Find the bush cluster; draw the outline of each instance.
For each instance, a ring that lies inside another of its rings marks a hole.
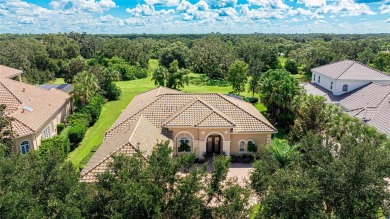
[[[71,115],[67,117],[68,132],[67,136],[71,144],[71,148],[72,150],[78,146],[78,145],[83,139],[88,128],[94,124],[98,119],[101,113],[102,107],[106,100],[100,95],[94,95],[84,107],[77,109],[77,111]]]
[[[258,103],[259,102],[259,98],[257,97],[243,97],[243,100],[250,103]]]

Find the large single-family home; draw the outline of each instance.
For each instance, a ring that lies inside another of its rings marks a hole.
[[[348,93],[363,86],[373,82],[380,84],[390,84],[390,79],[389,75],[374,69],[368,67],[356,61],[348,60],[338,62],[318,67],[312,69],[312,76],[311,83],[319,85],[327,90],[332,92],[332,94],[336,96]]]
[[[355,61],[346,60],[319,67],[312,69],[312,79],[311,83],[302,85],[309,94],[322,96],[326,98],[328,103],[339,105],[345,112],[359,119],[376,128],[383,133],[390,135],[390,76],[377,70],[368,67]]]
[[[111,161],[114,154],[122,153],[132,155],[138,147],[146,155],[150,154],[157,142],[169,141],[173,149],[175,155],[192,152],[200,159],[207,154],[224,154],[229,155],[250,153],[249,147],[264,145],[270,143],[272,134],[278,132],[275,128],[252,104],[230,96],[213,93],[204,93],[190,94],[163,87],[159,87],[136,96],[122,113],[114,124],[106,133],[104,141],[81,172],[81,181],[90,182],[96,181],[96,175],[105,171],[107,163]]]
[[[39,148],[42,139],[49,138],[57,134],[57,124],[64,122],[65,118],[71,113],[71,96],[65,92],[55,89],[46,90],[39,87],[11,79],[17,77],[20,81],[21,77],[22,71],[4,66],[0,65],[0,104],[6,105],[6,110],[5,115],[13,118],[11,125],[15,140],[14,152],[26,153],[30,150]]]

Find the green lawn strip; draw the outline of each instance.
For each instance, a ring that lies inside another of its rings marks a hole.
[[[92,149],[102,143],[105,133],[109,129],[129,103],[133,98],[136,95],[151,89],[155,87],[151,81],[150,77],[138,80],[117,82],[116,84],[121,88],[122,92],[122,97],[120,100],[107,102],[103,107],[101,115],[97,122],[90,128],[88,130],[83,140],[77,148],[69,154],[69,158],[76,167],[82,168],[81,162],[84,158],[90,154]]]
[[[49,81],[48,84],[64,84],[65,83],[64,78],[56,78],[56,80],[54,81]]]

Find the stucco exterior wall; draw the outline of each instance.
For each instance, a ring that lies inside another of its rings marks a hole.
[[[57,134],[57,126],[59,123],[63,123],[66,117],[67,116],[71,114],[71,110],[72,110],[70,101],[68,101],[68,102],[49,118],[48,119],[40,128],[36,133],[26,136],[19,137],[15,139],[15,144],[14,151],[16,152],[20,152],[20,143],[21,143],[26,140],[30,142],[30,150],[38,150],[41,143],[42,135],[43,132],[46,128],[51,126],[51,123],[53,123],[53,128],[51,131],[53,137]]]
[[[333,94],[336,95],[341,95],[350,92],[359,88],[367,84],[371,83],[371,81],[360,81],[342,80],[336,80],[336,85]],[[346,85],[344,84],[348,85],[348,91],[342,91],[343,85]]]
[[[255,141],[253,142],[259,147],[261,147],[267,145],[269,142],[270,144],[271,136],[272,134],[261,133],[259,134],[231,134],[231,139],[230,154],[232,154],[236,155],[241,154],[239,150],[239,142],[243,140],[244,141],[247,143],[249,140]],[[246,154],[247,152],[247,147],[245,152]]]
[[[319,73],[313,71],[311,82],[317,84],[326,89],[333,92],[335,89],[335,80],[329,77]],[[331,88],[331,82],[333,82],[333,89],[329,89]],[[318,83],[318,79],[320,76],[320,83]],[[314,78],[314,74],[315,76],[315,81]]]

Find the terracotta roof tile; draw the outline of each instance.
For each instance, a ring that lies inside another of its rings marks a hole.
[[[23,71],[18,69],[13,68],[2,65],[0,65],[0,77],[3,78],[12,78],[18,75],[23,73]]]
[[[55,89],[49,90],[45,90],[33,85],[28,84],[5,78],[0,78],[0,104],[6,104],[9,109],[9,116],[14,118],[32,130],[37,131],[42,125],[46,123],[50,116],[51,116],[56,112],[70,99],[70,95],[64,92]],[[21,135],[24,133],[15,133]]]
[[[123,154],[132,155],[137,148],[146,156],[150,155],[153,149],[158,142],[170,141],[170,145],[173,146],[171,140],[161,134],[161,130],[158,129],[144,117],[141,115],[138,119],[131,122],[127,128],[123,129],[112,138],[105,140],[80,173],[81,181],[90,182],[96,181],[96,177],[97,175],[106,171],[107,165],[112,159],[112,155],[119,154]]]

